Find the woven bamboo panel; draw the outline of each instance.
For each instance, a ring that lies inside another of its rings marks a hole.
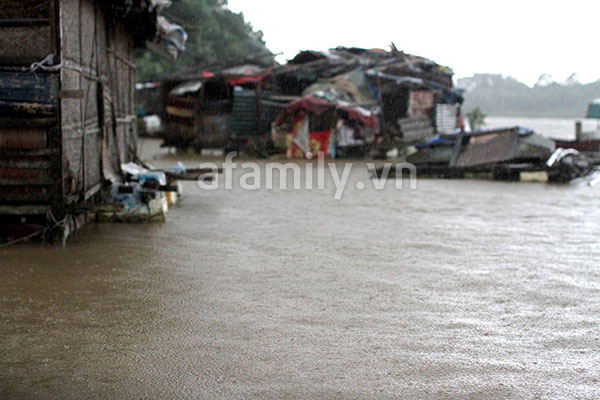
[[[2,0],[0,3],[0,15],[2,19],[14,19],[37,18],[48,18],[49,14],[49,0]]]
[[[101,132],[91,131],[93,132],[86,132],[85,149],[85,164],[86,168],[85,173],[85,189],[86,191],[98,184],[102,182],[101,170],[102,144]]]
[[[30,58],[42,60],[51,53],[50,26],[39,26],[37,27],[10,27],[0,28],[0,57]]]
[[[96,20],[102,19],[100,15],[95,13],[94,3],[90,1],[83,1],[81,4],[81,13],[79,17],[80,23],[79,28],[82,42],[81,49],[81,60],[80,65],[95,71],[98,63],[99,54],[98,39],[101,34],[98,30],[98,21]]]
[[[82,99],[62,98],[61,103],[62,110],[61,115],[61,119],[63,128],[67,128],[76,127],[81,128],[82,114],[81,109]],[[66,68],[62,68],[60,72],[61,76],[61,80],[62,90],[80,90],[80,72]]]

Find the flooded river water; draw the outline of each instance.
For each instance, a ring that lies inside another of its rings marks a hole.
[[[363,164],[355,164],[343,199],[334,201],[331,190],[228,190],[202,191],[193,183],[184,184],[185,199],[172,210],[166,224],[91,224],[75,236],[65,248],[28,245],[0,249],[0,399],[165,398],[215,399],[220,398],[600,398],[600,189],[529,183],[506,183],[471,180],[419,180],[415,190],[356,188],[356,182],[369,180]]]

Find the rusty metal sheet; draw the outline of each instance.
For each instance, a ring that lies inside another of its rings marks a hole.
[[[0,168],[7,169],[46,169],[51,168],[53,163],[47,158],[43,157],[14,156],[0,156]]]
[[[0,179],[0,187],[5,186],[49,186],[56,183],[56,182],[50,179],[47,178],[43,179]]]
[[[51,198],[50,194],[46,193],[28,194],[17,194],[9,193],[5,194],[0,192],[0,202],[7,203],[45,203],[50,202]]]
[[[432,112],[434,106],[435,98],[435,92],[430,90],[417,90],[413,91],[410,91],[409,98],[408,116],[430,116]]]
[[[49,176],[48,170],[44,170],[26,169],[27,170],[20,169],[16,169],[0,168],[0,179],[43,179]]]
[[[21,185],[23,186],[0,186],[0,196],[4,197],[4,195],[21,195],[42,194],[47,194],[47,189],[42,186],[27,186]]]
[[[4,203],[33,202],[45,202],[50,200],[50,195],[47,188],[43,186],[0,186],[0,201]]]
[[[0,71],[0,110],[14,113],[37,114],[51,114],[55,112],[57,106],[58,84],[58,74],[37,72],[34,74],[22,72],[6,71]]]
[[[24,127],[6,127],[4,128],[0,128],[0,149],[22,149],[26,150],[43,149],[46,147],[47,141],[46,130],[42,128]]]
[[[470,167],[506,161],[514,158],[518,141],[518,130],[514,129],[499,131],[483,134],[467,136],[468,142],[462,146],[455,162],[454,166],[459,167]]]

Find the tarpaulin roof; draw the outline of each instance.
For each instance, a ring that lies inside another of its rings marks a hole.
[[[328,110],[333,108],[344,111],[347,115],[348,119],[358,121],[365,125],[375,129],[377,124],[374,115],[366,110],[356,107],[342,106],[344,105],[309,95],[301,98],[287,105],[277,117],[275,121],[275,125],[283,125],[287,120],[288,116],[293,115],[299,112],[304,112],[318,116]]]
[[[229,86],[235,86],[247,84],[252,83],[261,82],[265,81],[265,77],[257,76],[253,77],[243,76],[242,77],[229,79],[228,80],[227,82]]]
[[[360,69],[358,68],[352,71],[325,81],[320,81],[307,88],[302,95],[311,95],[325,99],[330,101],[339,103],[344,102],[353,103],[353,105],[363,105],[377,102],[377,92],[375,88],[371,86]]]

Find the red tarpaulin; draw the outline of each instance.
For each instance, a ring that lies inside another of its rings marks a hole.
[[[230,79],[227,81],[230,86],[244,85],[245,84],[265,81],[266,77],[254,77],[242,76],[244,77],[234,78]]]
[[[349,119],[358,121],[375,130],[377,125],[374,115],[365,115],[360,110],[355,107],[348,107],[323,99],[312,96],[306,96],[289,104],[285,109],[280,112],[275,121],[275,125],[281,125],[285,123],[289,116],[295,116],[299,111],[317,116],[329,109],[334,108],[341,110],[347,113]]]

